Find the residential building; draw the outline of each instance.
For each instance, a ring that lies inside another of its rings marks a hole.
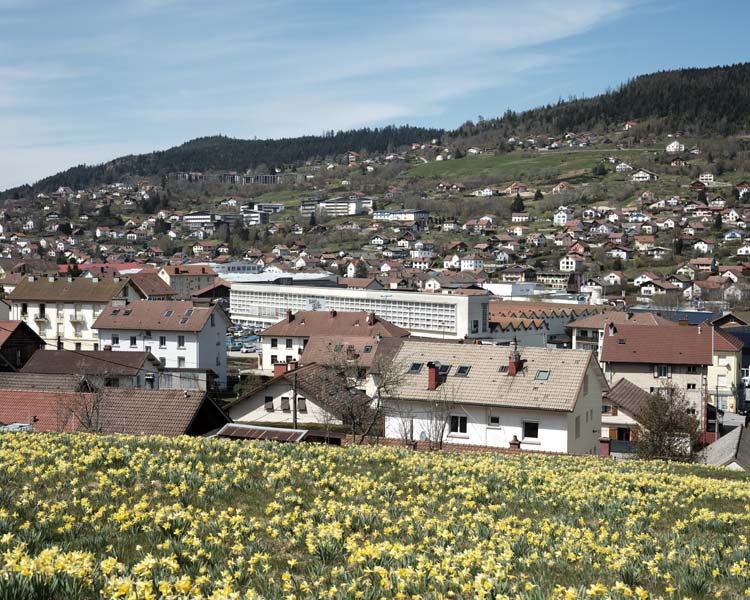
[[[375,339],[385,337],[402,337],[410,335],[408,331],[380,318],[373,313],[360,312],[342,312],[335,310],[327,311],[309,311],[287,312],[286,318],[265,329],[260,335],[261,353],[262,353],[260,367],[265,370],[273,370],[275,363],[287,363],[298,362],[312,336],[335,336],[343,339],[355,337],[370,341],[372,352]],[[336,351],[341,351],[343,344]]]
[[[398,345],[389,369],[399,369],[404,373],[395,388],[384,401],[386,437],[394,438],[528,450],[580,454],[598,454],[601,419],[601,396],[608,388],[601,370],[593,355],[589,351],[540,348],[525,348],[431,342],[405,339],[380,343],[382,351],[386,345]],[[375,389],[379,374],[372,371],[370,389]]]
[[[210,370],[215,376],[217,386],[222,389],[226,388],[227,374],[226,332],[230,323],[223,309],[217,304],[205,302],[175,301],[116,301],[109,304],[94,323],[94,328],[98,330],[100,348],[105,349],[148,352],[154,354],[166,369]]]
[[[680,153],[685,151],[685,145],[681,143],[676,139],[666,146],[666,153]]]
[[[0,372],[9,371],[13,372],[23,367],[38,350],[44,348],[45,342],[28,324],[20,320],[0,320]]]
[[[99,350],[99,340],[93,324],[107,304],[114,299],[132,301],[141,299],[143,296],[127,278],[114,277],[109,279],[60,277],[50,276],[42,278],[27,276],[21,280],[10,295],[12,319],[24,321],[30,328],[44,340],[48,347],[69,350]]]
[[[408,222],[417,222],[421,223],[426,221],[428,217],[428,212],[421,209],[395,209],[393,210],[382,210],[373,212],[372,217],[374,221],[385,221]]]
[[[652,172],[645,169],[639,169],[632,174],[631,179],[634,182],[638,182],[655,181],[659,179],[658,175]]]
[[[602,396],[602,438],[610,440],[610,456],[632,456],[635,452],[640,430],[640,421],[649,397],[648,393],[626,379],[621,379]]]
[[[169,265],[162,268],[158,274],[175,292],[177,300],[189,300],[194,293],[210,286],[215,283],[218,274],[210,267],[203,265]]]

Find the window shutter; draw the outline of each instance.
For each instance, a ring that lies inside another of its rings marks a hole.
[[[668,378],[671,378],[672,376],[672,367],[670,364],[667,368]]]
[[[611,427],[609,429],[609,439],[612,440],[616,440],[617,438],[617,428]]]
[[[654,364],[656,365],[653,365],[653,376],[654,378],[658,378],[659,373],[658,372],[658,365]]]

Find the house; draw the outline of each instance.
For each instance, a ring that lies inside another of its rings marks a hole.
[[[203,370],[212,373],[216,380],[216,384],[221,390],[226,387],[227,375],[226,332],[231,323],[225,312],[218,304],[207,302],[175,301],[122,301],[112,301],[101,313],[93,325],[98,331],[99,345],[102,349],[138,351],[154,354],[166,369]]]
[[[72,350],[99,350],[99,340],[93,324],[103,309],[113,300],[135,301],[144,297],[127,278],[114,277],[105,279],[81,277],[77,278],[49,276],[40,278],[30,275],[21,280],[9,296],[11,303],[11,319],[22,320],[52,348]]]
[[[652,172],[645,169],[639,169],[632,174],[631,179],[634,182],[657,181],[659,178],[657,174]]]
[[[385,437],[539,451],[597,455],[601,412],[601,394],[608,389],[599,366],[593,355],[587,351],[527,347],[523,348],[432,342],[407,340],[381,342],[379,352],[391,344],[398,345],[398,350],[386,349],[395,356],[386,368],[402,370],[403,374],[394,390],[385,399]],[[377,383],[379,373],[371,371],[370,380]]]
[[[737,471],[750,471],[750,432],[746,426],[738,426],[707,446],[700,454],[700,462],[705,464],[723,467]]]
[[[568,211],[560,209],[554,213],[553,218],[553,224],[557,226],[561,227],[565,226],[568,221]]]
[[[274,372],[274,377],[226,405],[225,409],[232,420],[242,423],[265,424],[294,424],[295,416],[299,427],[325,429],[332,425],[340,425],[346,422],[346,416],[351,413],[351,407],[345,405],[339,394],[332,393],[332,390],[341,388],[341,383],[330,369],[323,365],[314,363],[299,368],[293,363],[286,364],[278,363]],[[362,391],[352,386],[347,389],[346,402],[355,405],[364,410],[369,410],[372,400]]]
[[[88,392],[30,389],[4,389],[0,397],[0,422],[27,424],[31,430],[41,432],[58,432],[93,431],[110,434],[178,436],[182,435],[201,436],[219,428],[229,421],[226,415],[203,391],[187,390],[144,390],[133,388],[106,388],[97,392]],[[80,405],[97,407],[95,423],[86,423],[81,417]]]
[[[508,195],[514,195],[524,193],[528,191],[528,187],[524,184],[515,180],[513,183],[504,190],[504,193]]]
[[[583,257],[579,255],[568,255],[561,258],[559,262],[559,270],[563,272],[578,272],[583,271],[585,265],[585,261]]]
[[[694,251],[698,252],[702,254],[708,254],[714,252],[715,243],[709,240],[701,239],[694,242],[693,247]]]
[[[19,320],[0,320],[0,372],[10,371],[14,372],[22,368],[37,351],[45,347],[45,342],[26,322]]]
[[[480,271],[484,269],[484,260],[480,256],[474,255],[467,255],[462,257],[461,258],[459,267],[461,271]]]
[[[562,181],[552,188],[552,194],[559,194],[570,193],[574,191],[575,189],[573,185],[566,181]]]
[[[130,274],[129,277],[131,283],[138,292],[147,300],[171,300],[175,299],[176,294],[175,290],[162,279],[156,272],[150,271],[141,271],[141,272]]]
[[[616,165],[615,170],[616,172],[621,173],[632,171],[633,171],[633,167],[628,163],[625,162],[621,162]]]
[[[73,375],[86,378],[87,382],[97,388],[107,387],[126,388],[160,389],[160,379],[161,363],[149,352],[115,352],[102,350],[74,352],[66,350],[46,350],[37,352],[31,357],[21,370],[21,373],[51,375]]]
[[[194,292],[205,288],[214,283],[218,275],[212,268],[204,265],[168,265],[160,269],[158,274],[175,292],[178,300],[187,300],[191,298]]]
[[[519,213],[512,213],[511,218],[512,223],[525,223],[530,221],[529,213],[525,212],[521,212]]]
[[[685,151],[685,145],[681,143],[676,139],[666,146],[666,153],[680,153]]]
[[[371,313],[361,311],[355,312],[332,311],[299,311],[295,313],[288,311],[286,318],[263,330],[260,335],[261,353],[260,368],[266,371],[272,371],[276,363],[285,363],[298,362],[310,338],[317,335],[366,338],[373,339],[377,337],[402,337],[410,335],[408,331]]]
[[[729,400],[732,394],[733,379],[738,377],[742,342],[718,328],[704,324],[696,326],[650,326],[610,323],[605,331],[601,355],[607,381],[611,386],[624,377],[646,392],[653,393],[668,384],[675,386],[682,393],[691,407],[691,411],[701,422],[705,440],[712,441],[708,426],[708,403],[710,398],[728,407],[734,403]]]
[[[602,438],[610,440],[610,455],[620,456],[634,455],[640,430],[640,422],[649,397],[649,394],[628,380],[623,378],[611,387],[609,391],[604,393],[602,400]]]
[[[708,186],[712,185],[715,181],[714,174],[709,172],[706,172],[699,175],[698,181]]]

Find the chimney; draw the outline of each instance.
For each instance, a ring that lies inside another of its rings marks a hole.
[[[427,389],[431,391],[436,390],[438,383],[438,370],[439,364],[431,361],[427,363],[428,379]]]
[[[54,282],[55,280],[55,276],[51,275],[49,275],[48,278],[48,282]]]
[[[702,327],[700,325],[697,327],[697,331],[699,335],[702,333]]]
[[[689,321],[687,318],[683,318],[678,321],[678,324],[681,326],[689,326]]]
[[[35,281],[35,277],[33,275],[29,275],[31,276],[28,276],[28,280],[29,282],[33,282]]]
[[[617,331],[615,326],[613,322],[610,322],[608,326],[608,334],[609,336],[613,336],[616,331]]]
[[[517,346],[517,340],[514,336],[511,346],[511,352],[509,357],[508,372],[508,376],[514,376],[522,371],[524,362],[521,358]]]
[[[290,309],[287,309],[287,318],[288,322],[292,322],[294,319],[294,315]]]
[[[331,318],[335,318],[336,314],[337,314],[336,310],[332,309],[329,312]]]
[[[92,283],[97,283],[99,282],[99,278],[97,277],[92,277],[91,279]]]
[[[511,450],[516,451],[520,451],[521,442],[518,439],[516,435],[515,434],[511,440],[510,439],[509,445]]]
[[[629,311],[626,314],[626,321],[630,321],[633,317],[633,313]]]
[[[293,371],[297,368],[298,364],[296,360],[291,360],[287,365],[287,371]]]
[[[273,374],[274,378],[282,375],[287,372],[287,367],[286,363],[274,363],[273,368]]]

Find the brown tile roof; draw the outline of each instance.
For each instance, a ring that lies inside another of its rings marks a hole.
[[[174,390],[144,390],[129,388],[109,389],[102,391],[99,397],[101,418],[100,423],[103,433],[115,433],[176,436],[189,433],[196,428],[196,420],[202,411],[209,428],[219,427],[228,421],[224,413],[207,398],[205,392]],[[95,398],[93,394],[56,391],[7,390],[0,394],[0,423],[18,422],[27,423],[33,422],[35,417],[34,429],[38,431],[75,431],[81,428],[77,418],[71,414],[71,407],[93,402]]]
[[[603,309],[589,305],[556,303],[513,301],[505,301],[493,298],[489,304],[490,321],[504,317],[540,318],[559,317],[574,317],[581,314],[589,312],[597,312]]]
[[[605,331],[602,352],[602,362],[697,365],[709,365],[713,363],[712,348],[735,348],[734,352],[742,347],[739,341],[728,334],[723,334],[718,330],[712,335],[713,328],[707,325],[695,326],[650,326],[622,324],[611,326]],[[734,344],[731,340],[736,340],[739,347]]]
[[[575,407],[584,376],[590,367],[597,373],[605,390],[607,385],[597,362],[590,351],[525,347],[520,349],[521,357],[525,362],[523,370],[513,377],[499,369],[508,367],[510,348],[500,346],[419,341],[405,339],[394,357],[392,368],[408,370],[413,363],[422,363],[422,367],[418,374],[405,373],[395,396],[405,400],[436,401],[447,400],[467,404],[571,412]],[[430,361],[452,366],[445,380],[434,390],[427,390],[428,371],[426,363]],[[471,367],[465,377],[456,376],[459,365]],[[536,379],[538,371],[548,371],[547,379]]]
[[[13,301],[68,302],[91,302],[104,303],[108,302],[118,295],[128,283],[128,279],[104,279],[106,280],[80,277],[69,280],[65,277],[55,278],[51,281],[46,277],[31,281],[25,277],[15,288],[8,297]]]
[[[51,374],[59,374],[112,375],[135,376],[141,370],[148,359],[157,360],[149,353],[124,351],[120,352],[104,351],[39,350],[35,352],[21,370],[22,373]]]
[[[351,312],[325,311],[299,311],[264,330],[261,335],[266,336],[309,337],[316,335],[360,336],[372,338],[378,335],[385,337],[402,337],[410,335],[408,331],[365,311]]]
[[[155,272],[145,272],[141,272],[130,275],[130,279],[134,286],[142,292],[147,297],[161,296],[172,297],[176,295],[176,291],[168,284]]]
[[[44,374],[13,372],[2,372],[0,375],[0,388],[4,390],[9,389],[39,390],[54,391],[80,391],[83,389],[89,389],[86,383],[79,374],[72,375]]]
[[[367,336],[314,335],[308,341],[300,358],[301,364],[306,365],[314,363],[327,364],[334,362],[342,356],[355,361],[360,366],[366,368],[371,366],[379,344],[378,339]]]
[[[187,275],[194,276],[205,276],[216,275],[216,272],[210,267],[203,265],[194,265],[186,264],[184,265],[168,265],[163,267],[163,269],[170,277]]]
[[[591,315],[568,323],[566,327],[577,329],[603,329],[608,323],[640,325],[647,326],[651,325],[678,326],[677,322],[666,319],[652,312],[645,312],[631,313],[624,311],[606,311],[608,312]]]
[[[618,381],[605,395],[604,401],[623,409],[630,415],[637,420],[644,408],[649,396],[647,392],[642,389],[628,380],[623,378]]]
[[[144,301],[131,302],[121,306],[110,303],[102,312],[94,323],[93,328],[100,329],[143,330],[166,331],[185,331],[192,332],[201,331],[212,313],[219,312],[218,305],[198,304],[191,301]]]

